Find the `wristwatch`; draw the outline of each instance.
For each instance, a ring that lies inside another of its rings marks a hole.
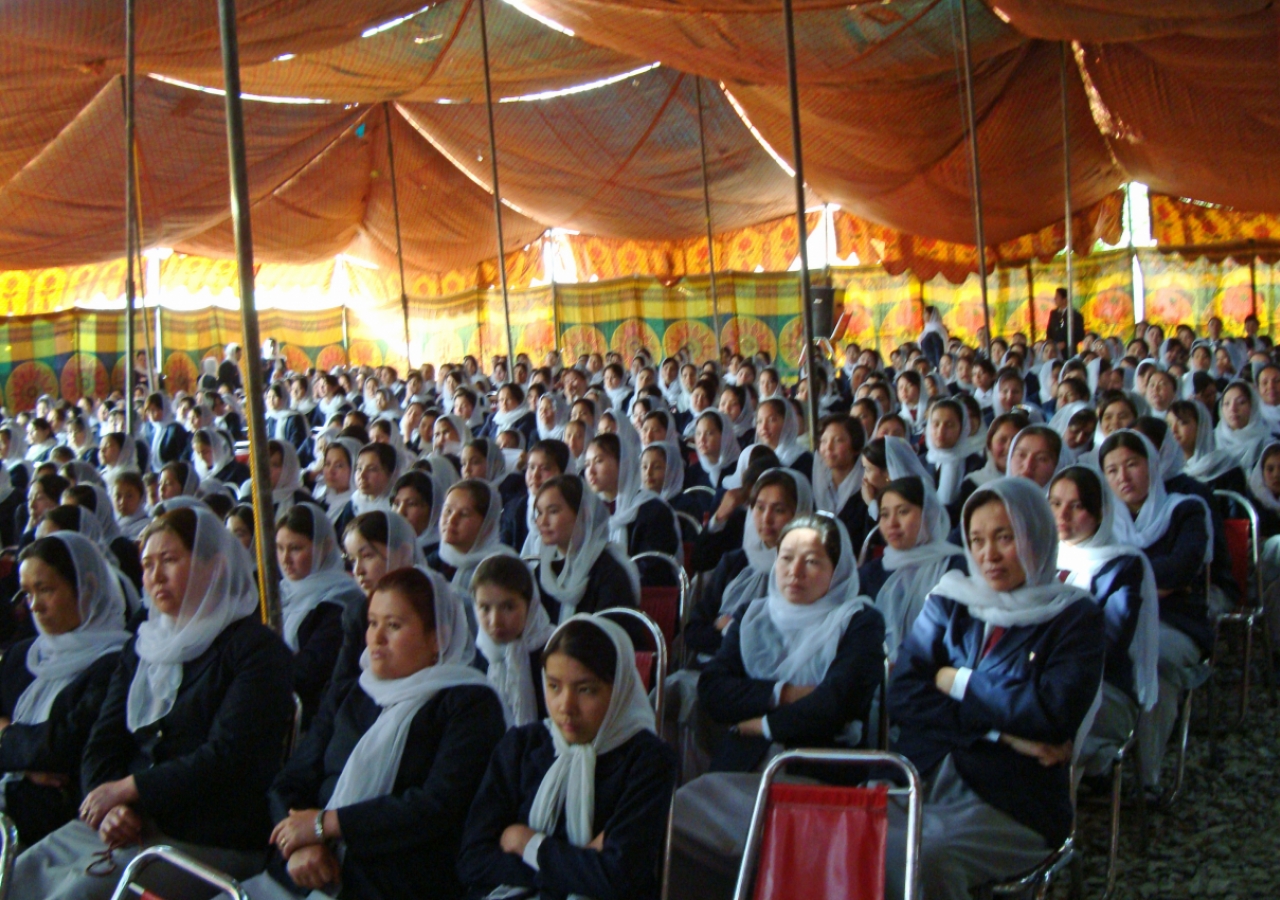
[[[324,829],[324,818],[325,812],[324,810],[320,810],[315,818],[314,827],[314,832],[316,837],[320,842],[324,842],[325,838]]]

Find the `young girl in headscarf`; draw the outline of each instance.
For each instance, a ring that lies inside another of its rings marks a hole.
[[[515,551],[501,543],[498,528],[502,507],[497,489],[486,481],[464,479],[451,487],[446,495],[440,521],[441,542],[435,552],[427,556],[427,565],[444,575],[460,595],[467,596],[474,571],[483,559],[495,553],[515,555]]]
[[[514,727],[544,720],[548,714],[541,689],[542,652],[554,629],[528,567],[518,558],[500,553],[488,557],[477,567],[470,584],[479,630],[477,634],[478,663],[501,698]]]
[[[657,867],[662,855],[671,795],[677,781],[674,754],[655,734],[654,715],[636,669],[633,645],[621,627],[601,617],[578,615],[559,626],[545,648],[543,682],[548,718],[510,730],[498,745],[467,819],[457,868],[463,882],[474,896],[657,897]]]
[[[1057,532],[1043,490],[1025,479],[1003,478],[989,483],[968,498],[961,517],[970,574],[948,571],[931,591],[915,624],[900,648],[889,692],[889,714],[898,729],[897,749],[914,763],[925,782],[924,823],[919,870],[925,898],[965,898],[973,886],[1021,874],[1038,863],[1069,834],[1074,815],[1070,781],[1071,744],[1080,737],[1098,697],[1103,665],[1103,613],[1086,591],[1060,582],[1057,576]],[[905,831],[903,808],[891,804],[886,869],[886,898],[901,898]]]
[[[783,465],[792,468],[807,478],[811,477],[813,464],[813,454],[804,448],[799,439],[799,419],[791,402],[777,397],[762,401],[756,412],[756,432],[757,440],[774,451]]]

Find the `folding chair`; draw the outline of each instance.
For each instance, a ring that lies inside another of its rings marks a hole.
[[[609,619],[624,627],[634,642],[637,631],[648,631],[654,649],[642,650],[637,647],[635,651],[636,666],[646,691],[653,693],[655,718],[659,726],[663,721],[666,696],[666,677],[668,673],[668,657],[666,644],[661,628],[644,612],[624,607],[610,607],[596,614]]]
[[[698,519],[689,513],[675,510],[677,521],[681,528],[684,539],[682,543],[684,568],[688,573],[692,568],[692,558],[696,541],[701,535],[703,531],[703,525]],[[692,534],[694,540],[688,540],[688,533]]]
[[[1117,753],[1112,766],[1112,778],[1109,851],[1106,884],[1103,900],[1109,900],[1114,895],[1117,878],[1117,866],[1119,837],[1121,822],[1122,774],[1125,762],[1131,757],[1137,757],[1137,730],[1135,727],[1127,740]],[[1134,767],[1138,782],[1137,801],[1141,853],[1145,856],[1148,840],[1148,830],[1145,792],[1141,784],[1141,766],[1137,763]]]
[[[18,854],[19,835],[16,826],[8,816],[0,812],[0,900],[7,900],[12,883],[12,873],[15,861]]]
[[[283,759],[286,763],[297,748],[301,737],[303,716],[303,703],[295,691],[292,695],[293,705],[289,730],[286,734]]]
[[[676,577],[677,585],[673,587],[641,586],[640,609],[659,625],[668,647],[673,645],[677,635],[679,625],[683,623],[690,586],[687,574],[677,559],[673,556],[655,551],[646,551],[632,557],[633,562],[649,559],[656,560],[669,566]]]
[[[1256,510],[1248,499],[1233,491],[1215,490],[1214,497],[1224,502],[1225,513],[1237,509],[1243,511],[1244,518],[1224,518],[1225,534],[1230,555],[1232,572],[1240,589],[1240,601],[1235,609],[1215,616],[1214,650],[1210,657],[1216,662],[1220,635],[1224,624],[1235,624],[1244,626],[1244,645],[1238,717],[1234,727],[1240,727],[1248,707],[1253,653],[1253,636],[1256,629],[1261,631],[1264,644],[1264,657],[1272,705],[1276,705],[1276,687],[1270,631],[1265,620],[1264,587],[1262,580],[1259,543],[1260,523]]]
[[[145,900],[164,900],[164,898],[135,881],[144,869],[157,864],[176,869],[190,877],[192,881],[202,884],[218,892],[218,896],[225,895],[235,900],[251,900],[236,880],[205,865],[166,845],[159,845],[142,850],[127,866],[112,896],[112,900],[131,900],[135,897]]]
[[[908,796],[904,899],[915,900],[919,890],[919,860],[922,820],[923,784],[913,765],[902,755],[883,751],[809,750],[789,750],[775,757],[765,769],[758,792],[733,900],[789,900],[802,896],[809,900],[820,900],[851,897],[872,900],[883,897],[887,830],[887,798],[891,794]],[[892,767],[906,776],[907,788],[860,787],[775,783],[776,776],[789,764],[796,762]]]
[[[872,550],[873,539],[879,534],[879,528],[877,524],[867,535],[861,546],[858,557],[858,566],[860,567],[866,563]]]

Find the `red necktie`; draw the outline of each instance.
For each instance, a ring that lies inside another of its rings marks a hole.
[[[984,646],[980,659],[985,658],[992,650],[1007,630],[1004,626],[993,626]]]
[[[1071,574],[1070,570],[1064,570],[1059,570],[1058,576],[1058,580],[1063,583],[1066,583]]]

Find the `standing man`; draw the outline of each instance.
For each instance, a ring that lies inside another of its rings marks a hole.
[[[1055,290],[1054,305],[1046,332],[1047,338],[1057,344],[1060,349],[1066,349],[1068,340],[1068,296],[1066,288],[1060,287]],[[1074,343],[1067,353],[1068,357],[1076,355],[1078,351],[1078,346],[1084,335],[1084,319],[1081,313],[1071,309],[1071,327]]]

